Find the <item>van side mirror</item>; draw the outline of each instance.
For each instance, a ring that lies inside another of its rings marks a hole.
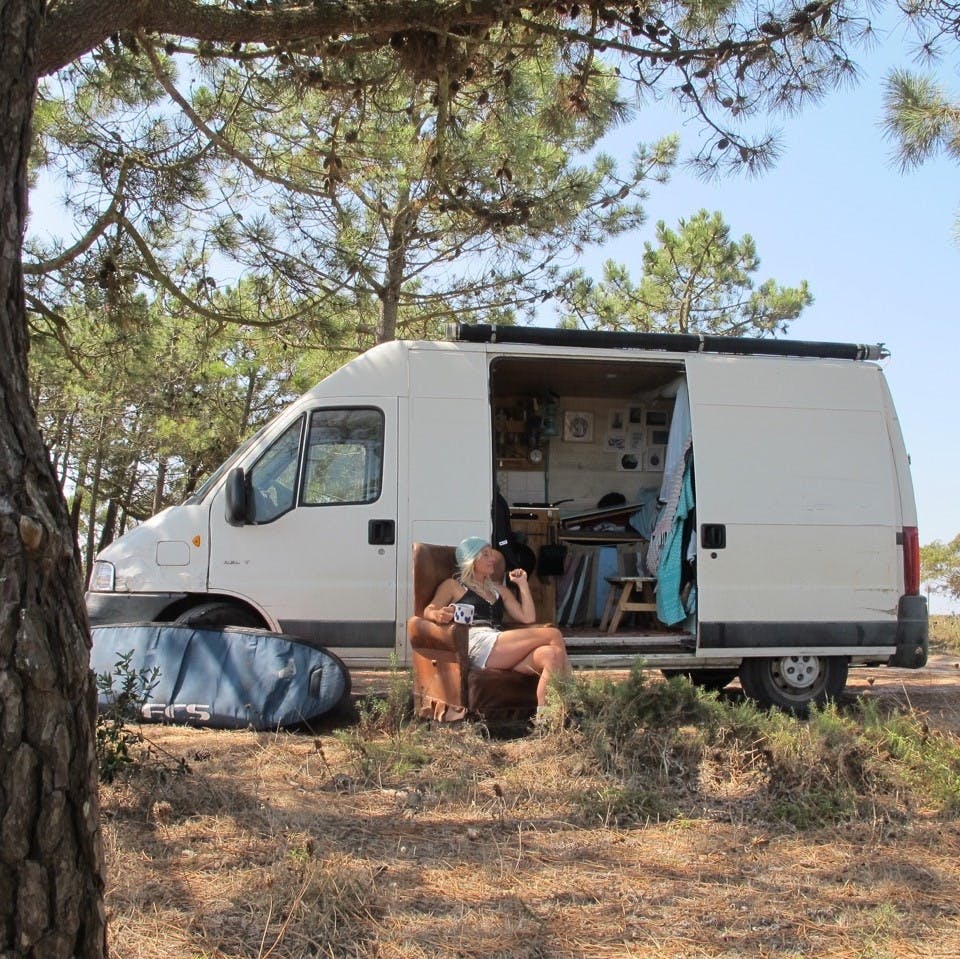
[[[245,526],[249,521],[247,484],[243,468],[237,467],[228,474],[225,486],[225,517],[228,524],[232,526]]]

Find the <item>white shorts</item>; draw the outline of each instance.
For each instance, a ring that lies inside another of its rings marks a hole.
[[[484,668],[501,630],[485,625],[472,627],[469,629],[468,652],[471,665],[476,668]]]

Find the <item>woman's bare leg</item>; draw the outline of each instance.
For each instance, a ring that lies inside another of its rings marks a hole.
[[[488,668],[510,669],[529,674],[538,675],[537,696],[538,705],[544,705],[550,681],[554,674],[566,674],[571,670],[563,637],[559,630],[553,627],[521,627],[504,631],[499,635],[486,664]]]

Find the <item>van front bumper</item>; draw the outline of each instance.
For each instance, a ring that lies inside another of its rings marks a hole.
[[[91,627],[123,623],[148,622],[162,621],[164,611],[179,601],[186,599],[188,594],[171,592],[155,593],[112,593],[88,591],[85,595],[85,602]]]

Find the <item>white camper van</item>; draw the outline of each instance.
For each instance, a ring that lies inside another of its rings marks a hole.
[[[908,460],[876,347],[671,334],[635,334],[457,325],[443,342],[392,342],[373,348],[325,379],[243,444],[185,504],[164,510],[110,545],[98,555],[86,601],[93,624],[144,621],[267,627],[328,648],[354,668],[409,661],[404,624],[411,611],[411,552],[414,542],[455,544],[468,535],[489,536],[529,568],[540,619],[561,625],[575,665],[623,667],[637,661],[719,686],[738,674],[747,693],[763,703],[798,709],[841,692],[850,664],[923,666],[927,655],[927,608],[919,589],[919,542]],[[633,599],[620,609],[628,585]]]

